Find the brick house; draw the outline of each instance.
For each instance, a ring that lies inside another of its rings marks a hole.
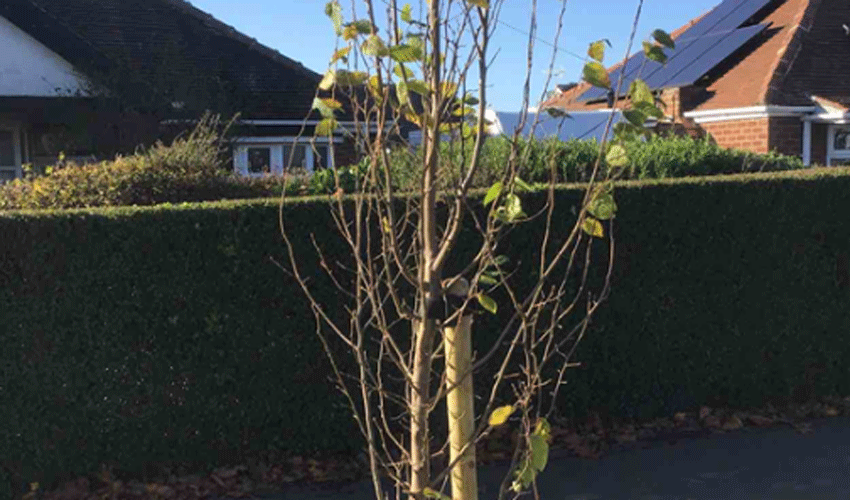
[[[850,0],[727,0],[672,33],[677,42],[676,50],[666,50],[669,58],[666,65],[641,61],[641,54],[631,57],[624,68],[620,64],[609,69],[612,82],[623,76],[623,90],[638,75],[647,82],[666,107],[666,127],[693,134],[708,134],[721,146],[763,153],[773,151],[802,158],[805,164],[836,165],[850,163]],[[583,84],[552,97],[540,105],[572,111],[584,111],[607,108],[614,101],[602,92]]]
[[[234,130],[233,169],[247,175],[280,172],[285,159],[294,151],[295,164],[310,170],[352,161],[355,147],[340,136],[307,144],[320,117],[310,113],[312,102],[321,76],[289,58],[240,33],[183,0],[1,0],[0,5],[0,165],[0,181],[22,176],[22,164],[51,165],[61,151],[73,159],[106,158],[173,135],[191,124],[206,110],[228,117],[241,113]],[[349,118],[341,116],[340,123],[353,126]]]

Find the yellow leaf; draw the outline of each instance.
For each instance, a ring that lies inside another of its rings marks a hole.
[[[582,228],[585,232],[591,236],[600,238],[604,238],[604,229],[600,221],[591,217],[586,217],[582,224]]]
[[[467,0],[467,3],[474,5],[481,8],[485,9],[489,8],[489,0]]]
[[[514,411],[514,407],[511,405],[505,405],[494,410],[491,414],[488,422],[490,426],[498,426],[504,424]]]
[[[492,298],[488,296],[483,294],[478,294],[478,300],[479,304],[486,310],[492,314],[497,314],[497,304]]]
[[[599,62],[603,61],[605,53],[605,40],[600,40],[590,44],[588,51],[588,56],[595,60]]]

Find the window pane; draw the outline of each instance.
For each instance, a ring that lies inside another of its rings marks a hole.
[[[271,169],[270,167],[271,163],[271,155],[270,148],[266,147],[252,147],[248,149],[248,169],[250,173],[269,173]]]
[[[839,129],[835,131],[834,142],[834,150],[850,150],[850,129]]]
[[[7,167],[16,165],[15,156],[14,138],[12,131],[4,130],[0,130],[0,166],[5,166]]]
[[[328,167],[328,155],[329,147],[326,145],[315,145],[313,152],[313,166],[314,170],[324,169]]]
[[[300,144],[283,144],[283,160],[284,166],[288,168],[307,169],[306,158],[306,145]],[[293,147],[294,149],[294,157],[293,154]]]

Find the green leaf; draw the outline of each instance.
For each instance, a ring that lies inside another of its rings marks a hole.
[[[610,47],[610,41],[602,39],[595,42],[591,43],[588,49],[588,56],[597,61],[601,63],[603,61],[605,54],[605,48],[606,42]]]
[[[606,163],[611,167],[622,167],[628,165],[628,157],[626,149],[622,145],[618,144],[615,144],[611,146],[606,155]]]
[[[500,181],[493,184],[488,190],[485,196],[484,201],[484,205],[487,206],[499,197],[503,188],[503,184]]]
[[[510,260],[507,256],[503,255],[499,255],[494,258],[494,264],[501,267],[509,263],[511,261]]]
[[[466,0],[467,3],[471,4],[480,8],[487,9],[489,8],[489,0]]]
[[[609,220],[614,218],[616,213],[617,207],[613,195],[610,193],[606,193],[598,196],[591,201],[588,205],[588,212],[596,218],[600,220]]]
[[[586,64],[583,69],[583,79],[594,86],[604,88],[610,88],[611,85],[609,76],[605,68],[598,62],[593,61]]]
[[[543,471],[547,465],[549,452],[549,445],[544,437],[536,434],[530,437],[530,447],[531,463],[536,472]]]
[[[513,221],[521,217],[525,216],[519,196],[513,193],[510,193],[505,198],[505,212],[509,221]]]
[[[398,78],[403,79],[409,79],[413,76],[413,72],[401,63],[394,65],[393,72]]]
[[[424,82],[420,80],[409,80],[408,83],[408,89],[411,91],[423,96],[427,96],[429,94],[429,90],[428,85]]]
[[[452,500],[451,498],[445,495],[430,488],[424,488],[421,493],[427,498],[435,499],[440,500]]]
[[[630,84],[629,94],[633,104],[639,104],[643,103],[654,104],[654,97],[652,92],[646,83],[640,79],[636,79]]]
[[[650,103],[642,103],[634,104],[634,108],[648,117],[651,116],[657,119],[660,119],[664,117],[664,113],[655,105]]]
[[[586,217],[582,224],[582,228],[584,232],[591,236],[600,238],[604,238],[604,229],[600,221],[591,217]]]
[[[363,54],[368,56],[383,57],[390,55],[390,51],[380,37],[376,35],[370,35],[364,42],[361,47],[361,50]]]
[[[665,64],[667,60],[667,56],[664,52],[661,46],[655,45],[648,42],[643,42],[643,46],[644,52],[646,57],[651,60],[663,64]]]
[[[667,32],[660,29],[656,29],[656,30],[652,32],[652,37],[660,44],[666,47],[671,49],[675,49],[675,43],[671,36]]]
[[[469,94],[467,94],[464,98],[463,103],[470,106],[475,106],[479,104],[481,102],[477,98]]]
[[[409,24],[413,22],[412,13],[412,6],[408,3],[403,6],[400,16],[403,21]]]
[[[368,20],[357,20],[350,23],[346,26],[355,29],[356,33],[364,35],[372,33],[373,29],[372,23]]]
[[[315,136],[331,136],[338,125],[338,121],[334,118],[325,118],[315,127]]]
[[[503,425],[512,414],[514,411],[514,407],[511,405],[506,405],[495,409],[491,414],[488,421],[489,425],[493,427]]]
[[[332,20],[334,27],[335,32],[338,36],[341,34],[342,22],[343,22],[342,15],[342,10],[338,0],[332,0],[326,4],[325,9],[325,14]]]
[[[614,136],[621,141],[626,141],[634,139],[646,132],[642,126],[638,127],[626,121],[618,123],[614,125]]]
[[[336,81],[339,85],[348,86],[358,86],[364,83],[368,78],[368,73],[361,71],[356,71],[340,70],[336,72]]]
[[[422,48],[406,44],[402,44],[391,47],[389,50],[390,57],[397,62],[406,63],[415,62],[421,60],[423,56]]]
[[[405,106],[410,103],[408,86],[404,80],[402,80],[397,83],[396,88],[396,94],[398,98],[399,106]]]
[[[482,274],[478,280],[479,284],[486,286],[495,286],[499,284],[499,280],[493,277],[488,274]]]
[[[527,459],[522,462],[522,466],[515,471],[516,480],[512,482],[511,488],[514,492],[519,493],[528,488],[534,480],[536,475],[535,475],[532,464]]]
[[[334,111],[341,108],[342,104],[334,99],[328,98],[319,98],[317,97],[313,99],[312,109],[317,109],[324,118],[332,118],[334,115]]]
[[[529,450],[524,456],[520,466],[514,472],[515,480],[511,486],[512,490],[518,493],[528,488],[534,481],[539,473],[543,471],[548,463],[549,449],[549,442],[551,435],[551,428],[545,418],[541,418],[538,422],[528,442]]]
[[[515,181],[515,183],[518,188],[523,191],[532,191],[533,189],[530,185],[520,178],[516,176]]]
[[[541,417],[538,421],[533,432],[533,434],[541,436],[545,438],[547,442],[551,439],[551,427],[548,421],[545,417]]]
[[[629,109],[622,112],[624,117],[631,123],[636,126],[643,127],[646,121],[647,117],[644,113],[636,109]]]
[[[496,302],[492,298],[488,296],[483,294],[478,294],[478,301],[481,306],[490,313],[496,315],[498,307]]]

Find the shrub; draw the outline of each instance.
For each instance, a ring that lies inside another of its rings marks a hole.
[[[133,155],[117,157],[113,160],[83,165],[63,162],[47,170],[45,175],[28,177],[0,186],[0,209],[32,209],[138,205],[261,197],[279,195],[284,185],[284,180],[278,177],[247,178],[239,176],[224,167],[226,144],[222,138],[228,126],[215,117],[205,116],[189,134],[177,138],[169,145],[158,143]],[[306,180],[301,175],[287,180],[286,188],[289,194],[302,194]]]

